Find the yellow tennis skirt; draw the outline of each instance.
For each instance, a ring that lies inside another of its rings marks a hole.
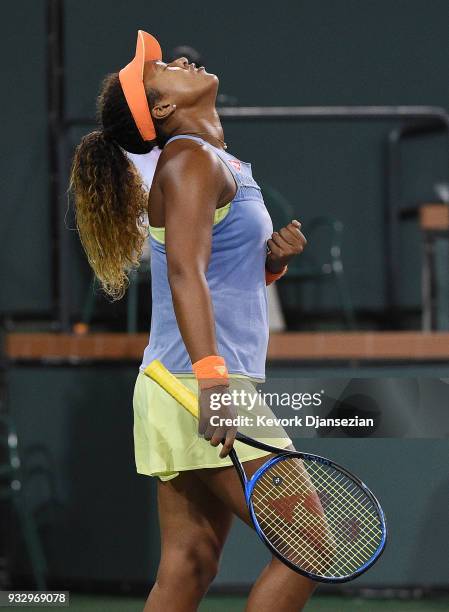
[[[140,371],[135,382],[133,401],[134,423],[134,447],[137,472],[145,475],[158,477],[164,481],[174,478],[182,471],[230,466],[232,462],[228,457],[223,459],[219,457],[220,447],[214,447],[198,435],[198,421],[153,380]],[[254,429],[239,428],[242,432],[274,446],[285,448],[292,443],[282,426],[263,427],[263,435],[254,435]],[[237,441],[234,446],[241,461],[247,461],[265,456],[269,453],[251,447]],[[247,393],[257,393],[254,383],[249,377],[231,375],[231,389],[242,390]],[[251,410],[252,418],[262,414],[269,418],[273,418],[274,414],[264,402],[258,402]],[[176,375],[189,389],[198,395],[198,387],[195,376],[188,375]],[[239,414],[243,411],[238,407]]]

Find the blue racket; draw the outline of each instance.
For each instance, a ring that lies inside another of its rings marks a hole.
[[[387,536],[387,529],[384,513],[377,499],[367,486],[348,470],[329,459],[315,455],[274,447],[237,433],[236,439],[248,445],[274,454],[256,472],[249,480],[234,448],[229,455],[239,476],[254,527],[260,538],[274,555],[293,570],[314,580],[330,583],[341,583],[355,579],[371,567],[380,557],[385,547]],[[194,416],[198,419],[198,398],[156,359],[145,370],[145,374],[154,380]]]

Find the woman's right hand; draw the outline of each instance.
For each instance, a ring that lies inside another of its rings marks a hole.
[[[201,390],[199,400],[199,407],[200,411],[198,431],[200,436],[202,436],[209,441],[212,446],[216,447],[223,442],[223,446],[220,452],[220,458],[226,457],[233,446],[238,428],[235,424],[224,423],[224,419],[236,419],[237,415],[237,410],[230,400],[229,389],[228,385],[218,385],[211,388]],[[223,395],[228,396],[223,403]]]

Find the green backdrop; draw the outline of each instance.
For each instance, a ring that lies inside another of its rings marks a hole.
[[[449,107],[449,88],[446,76],[449,63],[449,5],[446,0],[343,0],[309,0],[269,2],[203,1],[170,4],[133,0],[128,2],[69,0],[65,1],[67,108],[69,116],[93,116],[95,96],[101,76],[122,66],[133,54],[136,30],[140,27],[157,34],[165,50],[183,42],[200,49],[210,70],[219,73],[222,91],[235,96],[242,105],[428,104]],[[356,308],[381,309],[384,303],[382,209],[385,186],[382,177],[384,139],[391,123],[273,123],[226,125],[226,139],[233,153],[252,162],[255,176],[278,187],[294,204],[297,216],[307,222],[314,214],[334,214],[346,224],[343,255]],[[45,0],[30,0],[5,4],[2,10],[4,27],[2,38],[4,94],[2,223],[0,227],[0,272],[2,279],[0,311],[45,313],[51,305],[50,268],[53,247],[49,240],[49,209],[47,197],[46,159]],[[404,153],[406,197],[412,202],[431,197],[433,183],[447,176],[443,138],[434,137],[407,145]],[[405,306],[417,307],[419,303],[420,246],[415,221],[403,225],[401,301]],[[90,277],[73,231],[71,282],[74,288],[74,314],[78,313]],[[323,295],[323,303],[332,306],[336,299],[332,288]],[[72,133],[73,144],[79,139],[82,129]]]

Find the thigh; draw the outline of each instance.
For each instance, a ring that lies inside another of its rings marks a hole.
[[[175,478],[165,482],[158,481],[158,505],[161,536],[162,553],[175,549],[179,551],[201,545],[207,547],[219,556],[232,522],[232,512],[197,475],[198,470],[182,472]]]
[[[231,467],[202,469],[198,471],[198,475],[204,484],[214,495],[218,499],[237,516],[251,527],[253,526],[249,513],[242,486],[236,470],[233,466]],[[246,461],[242,464],[249,480],[256,470],[274,455],[268,455],[257,459]]]
[[[230,509],[233,513],[250,526],[253,527],[240,480],[236,470],[233,466],[231,467],[202,469],[198,471],[198,475],[207,488]],[[248,479],[250,479],[260,466],[261,467],[275,455],[269,454],[257,459],[246,461],[242,464]],[[286,449],[295,450],[293,445],[289,445]]]

